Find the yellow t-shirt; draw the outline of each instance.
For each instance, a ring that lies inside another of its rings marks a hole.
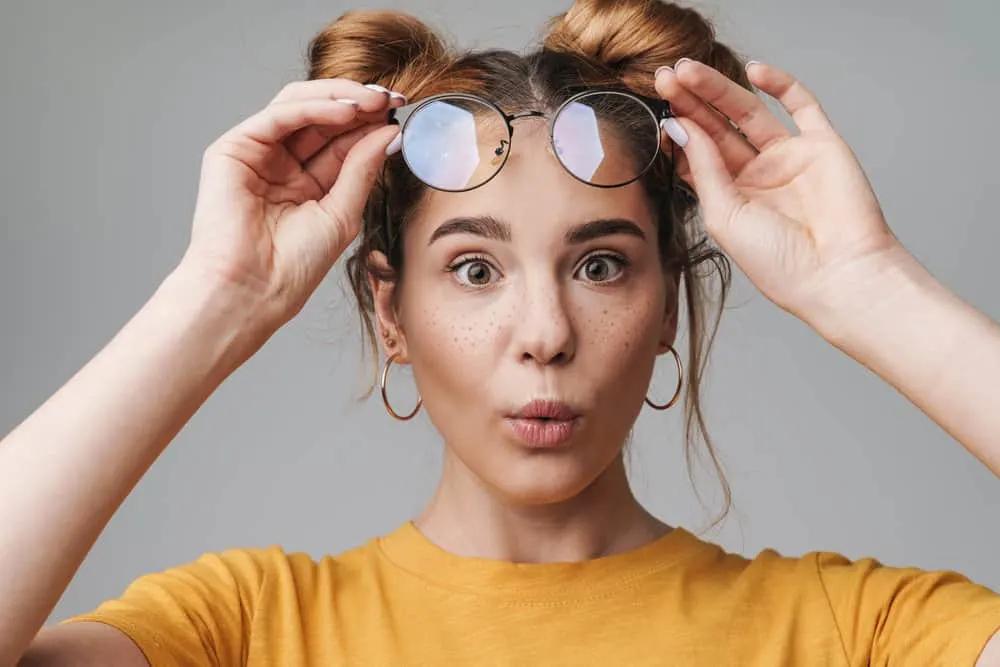
[[[140,647],[152,665],[413,666],[642,666],[801,665],[809,666],[912,665],[973,666],[980,651],[1000,625],[1000,596],[956,573],[885,567],[870,558],[853,562],[837,554],[816,552],[792,559],[767,548],[751,559],[731,553],[680,528],[645,546],[629,552],[577,563],[521,564],[452,555],[436,546],[408,522],[392,533],[343,554],[315,561],[306,553],[287,553],[278,547],[229,550],[135,580],[118,599],[106,601],[93,612],[64,621],[98,620],[122,630]]]

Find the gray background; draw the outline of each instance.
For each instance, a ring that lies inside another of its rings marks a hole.
[[[301,77],[308,38],[350,5],[339,2],[200,1],[3,1],[0,13],[0,221],[0,431],[12,429],[105,344],[148,298],[186,248],[202,150],[214,137],[266,103],[285,83]],[[392,529],[419,510],[435,484],[441,447],[427,419],[397,424],[384,413],[379,400],[356,401],[369,369],[359,363],[356,324],[338,267],[301,314],[221,387],[176,439],[112,520],[53,615],[53,621],[91,608],[141,574],[191,560],[204,551],[279,543],[287,549],[335,553]],[[768,545],[792,556],[821,548],[856,557],[872,555],[892,564],[955,569],[1000,590],[1000,481],[890,387],[775,307],[738,276],[706,386],[707,411],[733,484],[738,512],[708,538],[750,556]],[[996,109],[1000,100],[995,46],[997,6],[985,0],[923,1],[719,0],[698,5],[716,19],[722,38],[752,57],[786,66],[813,88],[860,157],[900,238],[941,280],[995,319],[999,318],[996,197],[998,190]],[[718,498],[711,476],[700,475],[708,510],[699,504],[687,479],[680,447],[680,414],[645,411],[637,427],[632,468],[637,492],[657,515],[693,530],[705,525]],[[537,34],[543,20],[569,6],[561,1],[410,0],[386,6],[406,9],[444,29],[465,46],[523,47]],[[674,381],[668,357],[657,372],[658,394],[666,394]]]

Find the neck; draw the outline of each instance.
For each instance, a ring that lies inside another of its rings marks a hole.
[[[628,483],[622,454],[591,484],[572,498],[558,502],[538,504],[518,504],[502,498],[446,449],[442,478],[431,501],[414,523],[426,537],[444,549],[458,555],[518,562],[574,562],[596,558],[635,549],[664,535],[671,529],[648,513],[635,498]]]

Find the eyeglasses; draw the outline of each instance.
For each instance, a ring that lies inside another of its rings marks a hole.
[[[401,125],[403,158],[411,172],[426,185],[446,192],[462,192],[482,186],[496,176],[509,158],[514,120],[527,117],[545,117],[544,111],[529,111],[507,114],[493,103],[476,95],[446,92],[389,111],[389,122]],[[655,162],[662,140],[660,121],[673,116],[668,102],[615,88],[588,88],[562,103],[549,120],[548,150],[571,175],[583,182],[597,187],[610,188],[624,186],[640,178]]]

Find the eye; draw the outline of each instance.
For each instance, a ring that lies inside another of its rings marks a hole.
[[[483,258],[475,257],[470,257],[461,260],[449,266],[447,270],[455,274],[459,282],[466,286],[475,287],[482,287],[487,286],[492,282],[497,271]]]
[[[593,255],[587,258],[578,270],[577,277],[592,283],[608,283],[616,280],[621,276],[628,262],[623,258],[615,255],[603,254],[601,255]]]

